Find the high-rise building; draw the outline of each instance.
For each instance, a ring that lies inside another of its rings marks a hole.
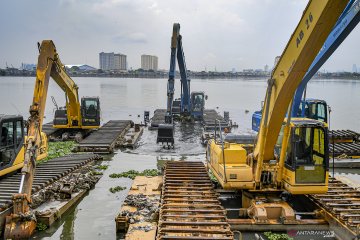
[[[266,72],[266,74],[269,70],[269,66],[266,64],[264,68],[264,72]]]
[[[117,70],[127,70],[127,63],[126,65],[127,60],[127,56],[123,54],[114,54],[114,69]]]
[[[31,71],[32,70],[36,70],[36,66],[38,65],[34,64],[30,64],[22,63],[21,66],[21,68],[19,69]]]
[[[114,52],[108,53],[101,52],[100,54],[99,52],[99,65],[100,69],[105,70],[113,70],[124,71],[127,69],[126,62],[126,55],[124,55],[119,53],[115,54]]]
[[[142,56],[141,54],[141,68],[145,70],[152,70],[157,71],[158,69],[158,58],[157,56],[147,55],[143,54]]]
[[[355,64],[353,64],[353,72],[356,73],[357,73],[357,65]]]

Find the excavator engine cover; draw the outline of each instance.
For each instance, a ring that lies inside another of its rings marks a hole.
[[[174,128],[173,124],[159,124],[158,128],[157,143],[167,144],[169,147],[169,145],[173,146],[174,144]]]

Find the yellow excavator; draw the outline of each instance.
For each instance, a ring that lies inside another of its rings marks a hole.
[[[75,139],[76,142],[80,142],[89,132],[100,127],[100,102],[98,97],[82,97],[80,103],[78,92],[78,87],[72,79],[68,75],[65,70],[65,68],[57,56],[53,66],[55,74],[50,75],[65,93],[66,102],[66,106],[59,108],[53,98],[56,108],[53,123],[53,127],[60,130],[62,140]]]
[[[285,222],[291,223],[296,222],[295,212],[289,204],[281,199],[282,193],[299,194],[307,194],[324,193],[328,191],[329,165],[327,123],[311,119],[285,117],[287,111],[287,116],[291,116],[291,101],[297,88],[346,5],[348,1],[342,0],[310,0],[280,59],[276,65],[269,80],[263,108],[259,133],[257,137],[254,149],[250,150],[244,144],[213,140],[209,141],[206,155],[208,167],[224,189],[235,189],[242,192],[242,208],[246,210],[247,214],[257,222],[262,222],[281,219]]]
[[[0,177],[14,172],[23,167],[24,163],[24,144],[25,129],[25,122],[22,116],[18,115],[0,115],[0,134],[1,138],[0,147]],[[48,146],[46,134],[39,129],[40,133],[40,140],[36,155],[38,160],[44,159],[47,155],[47,150]]]
[[[10,129],[13,133],[12,138],[15,145],[14,150],[11,156],[16,162],[18,158],[20,162],[16,167],[22,166],[22,176],[18,193],[13,195],[13,213],[6,217],[6,225],[4,235],[6,239],[26,239],[30,237],[36,228],[36,222],[34,217],[29,210],[29,203],[31,203],[31,192],[33,181],[36,161],[41,154],[46,154],[46,148],[43,146],[46,141],[46,135],[41,133],[47,96],[50,75],[62,89],[66,90],[68,99],[67,106],[71,113],[68,120],[79,125],[94,126],[95,124],[93,120],[88,121],[86,110],[89,105],[85,101],[85,105],[84,109],[86,117],[79,112],[81,110],[73,107],[72,101],[78,104],[77,88],[73,81],[68,75],[58,56],[54,43],[50,40],[44,40],[39,47],[39,54],[37,67],[33,101],[30,107],[30,116],[27,122],[27,135],[25,138],[25,145],[23,140],[16,138],[24,135],[24,128],[21,117],[11,117],[3,118],[2,122],[2,126],[8,128],[8,135]]]
[[[73,137],[78,142],[92,130],[100,128],[100,102],[98,97],[82,97],[80,102],[78,94],[78,87],[75,83],[69,76],[66,71],[55,50],[54,55],[51,59],[41,59],[39,55],[39,60],[52,62],[50,75],[65,93],[66,101],[66,107],[56,109],[53,123],[53,127],[60,130],[63,141]],[[25,134],[25,129],[23,117],[19,115],[4,115],[0,114],[0,134],[1,138],[0,145],[0,177],[14,172],[23,167],[24,161],[24,141],[26,142]],[[42,132],[43,116],[42,114],[39,130],[41,133],[40,137],[41,141],[37,149],[37,160],[41,160],[47,156],[47,139],[46,134]],[[34,98],[40,93],[35,87]],[[43,97],[46,98],[48,85],[46,89]]]

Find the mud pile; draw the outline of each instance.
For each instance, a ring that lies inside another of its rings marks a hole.
[[[76,193],[82,190],[88,190],[92,188],[97,182],[100,179],[101,175],[96,175],[92,174],[94,170],[93,171],[93,166],[86,166],[73,172],[66,176],[51,184],[45,188],[39,191],[32,196],[32,202],[30,206],[33,210],[39,206],[43,203],[49,201],[59,200],[70,199],[72,193]]]
[[[159,205],[160,197],[158,196],[149,196],[142,194],[135,194],[133,195],[128,195],[126,199],[125,200],[125,204],[129,205],[128,206],[136,208],[136,210],[134,211],[128,211],[126,210],[121,213],[121,216],[127,217],[130,224],[140,222],[150,222],[157,221],[159,213]]]

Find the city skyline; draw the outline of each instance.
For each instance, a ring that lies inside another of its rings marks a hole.
[[[128,68],[138,69],[141,65],[137,57],[147,51],[156,54],[159,58],[159,69],[169,69],[170,43],[172,24],[176,22],[180,22],[185,55],[188,69],[195,71],[209,70],[230,71],[234,68],[238,71],[245,69],[256,69],[267,64],[272,69],[275,56],[281,54],[307,3],[307,0],[263,0],[259,2],[246,0],[236,0],[227,2],[216,0],[210,4],[202,0],[194,0],[190,2],[182,2],[158,0],[146,1],[117,0],[109,1],[62,0],[55,3],[41,2],[41,8],[36,7],[38,0],[30,1],[15,1],[5,0],[0,2],[0,19],[4,22],[3,33],[0,39],[0,68],[5,68],[6,64],[20,67],[21,62],[33,63],[37,61],[38,50],[35,43],[44,39],[52,39],[55,43],[62,61],[67,64],[86,64],[98,67],[98,53],[102,51],[107,52],[122,50],[128,57]],[[360,28],[356,27],[353,31],[322,68],[334,72],[341,70],[352,71],[352,64],[359,62],[360,50],[356,45],[360,36]],[[21,27],[26,23],[26,28]]]

